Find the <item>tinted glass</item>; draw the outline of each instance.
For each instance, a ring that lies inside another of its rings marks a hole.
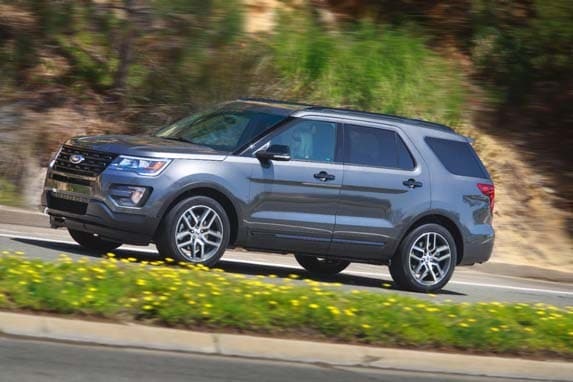
[[[415,165],[412,157],[401,138],[394,132],[382,129],[369,127],[350,125],[346,125],[345,130],[345,163],[360,165],[364,165],[393,168],[397,168],[409,170],[413,169]]]
[[[159,131],[156,135],[164,138],[180,140],[195,144],[207,146],[217,150],[223,151],[232,152],[247,143],[260,134],[286,117],[282,115],[273,115],[275,114],[251,110],[219,110],[213,112],[196,115],[183,119]]]
[[[398,168],[408,170],[413,170],[415,166],[415,163],[410,153],[405,144],[398,134],[395,134],[397,144],[398,154]]]
[[[429,146],[449,172],[456,175],[483,178],[489,178],[487,174],[470,144],[466,142],[455,141],[428,137],[426,140]]]
[[[279,133],[270,140],[270,145],[284,145],[289,147],[292,160],[305,160],[325,162],[334,162],[336,143],[336,124],[327,122],[307,120],[301,120],[293,122],[286,130]]]

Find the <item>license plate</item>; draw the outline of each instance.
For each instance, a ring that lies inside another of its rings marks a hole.
[[[61,199],[73,201],[77,202],[88,203],[89,199],[89,197],[85,195],[71,193],[55,189],[51,189],[51,195],[54,197]]]

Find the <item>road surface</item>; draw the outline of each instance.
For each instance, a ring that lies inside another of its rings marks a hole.
[[[191,381],[195,382],[252,381],[277,382],[307,381],[320,382],[364,381],[381,382],[427,382],[431,381],[442,382],[458,381],[463,382],[510,382],[505,379],[482,378],[457,375],[435,374],[350,367],[340,367],[283,362],[208,355],[184,354],[180,353],[105,347],[5,338],[0,337],[0,381],[51,382],[121,382],[126,381],[151,382]]]
[[[402,291],[395,289],[386,267],[353,263],[346,271],[335,277],[314,279],[325,282],[339,282],[347,289],[359,289],[379,293],[398,293],[415,297],[438,301],[472,302],[489,301],[536,303],[541,302],[558,306],[573,306],[573,283],[561,283],[499,275],[482,272],[472,267],[458,267],[450,282],[443,291],[435,295],[428,295]],[[47,223],[46,217],[40,214],[8,210],[0,207],[0,251],[22,251],[29,257],[54,260],[63,252],[75,258],[86,256],[98,256],[79,247],[63,229],[55,230],[46,227]],[[285,277],[294,272],[304,278],[314,278],[300,268],[292,256],[249,252],[238,250],[228,250],[218,266],[227,271],[250,275],[261,274],[265,275],[274,274],[280,277]],[[135,257],[144,260],[156,259],[157,253],[154,246],[143,247],[123,246],[114,251],[118,256]],[[19,224],[9,224],[14,221]]]

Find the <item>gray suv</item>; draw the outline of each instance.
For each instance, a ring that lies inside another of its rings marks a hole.
[[[162,257],[213,266],[229,246],[293,254],[302,267],[315,274],[330,275],[343,271],[351,262],[389,265],[393,279],[402,288],[426,292],[440,289],[449,281],[456,265],[470,265],[487,261],[491,255],[494,239],[492,224],[494,187],[490,177],[467,139],[444,125],[386,115],[259,99],[246,99],[223,104],[211,110],[182,119],[150,135],[142,136],[109,135],[75,137],[64,143],[50,164],[43,194],[43,204],[54,228],[66,227],[78,243],[93,250],[110,251],[124,243],[144,245],[155,242]]]

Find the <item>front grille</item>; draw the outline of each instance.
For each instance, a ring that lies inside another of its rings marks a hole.
[[[91,186],[91,181],[80,178],[77,178],[65,176],[58,174],[53,173],[52,175],[51,173],[51,179],[62,182],[81,185],[87,186]]]
[[[50,192],[46,196],[46,200],[48,209],[52,209],[71,213],[80,215],[84,215],[87,210],[87,203],[66,198],[66,199],[55,196]]]
[[[102,152],[90,150],[82,149],[75,147],[63,146],[54,164],[53,169],[62,172],[77,175],[92,177],[99,175],[115,158],[116,154]],[[81,163],[75,164],[70,161],[70,157],[75,154],[81,155],[85,158]]]

